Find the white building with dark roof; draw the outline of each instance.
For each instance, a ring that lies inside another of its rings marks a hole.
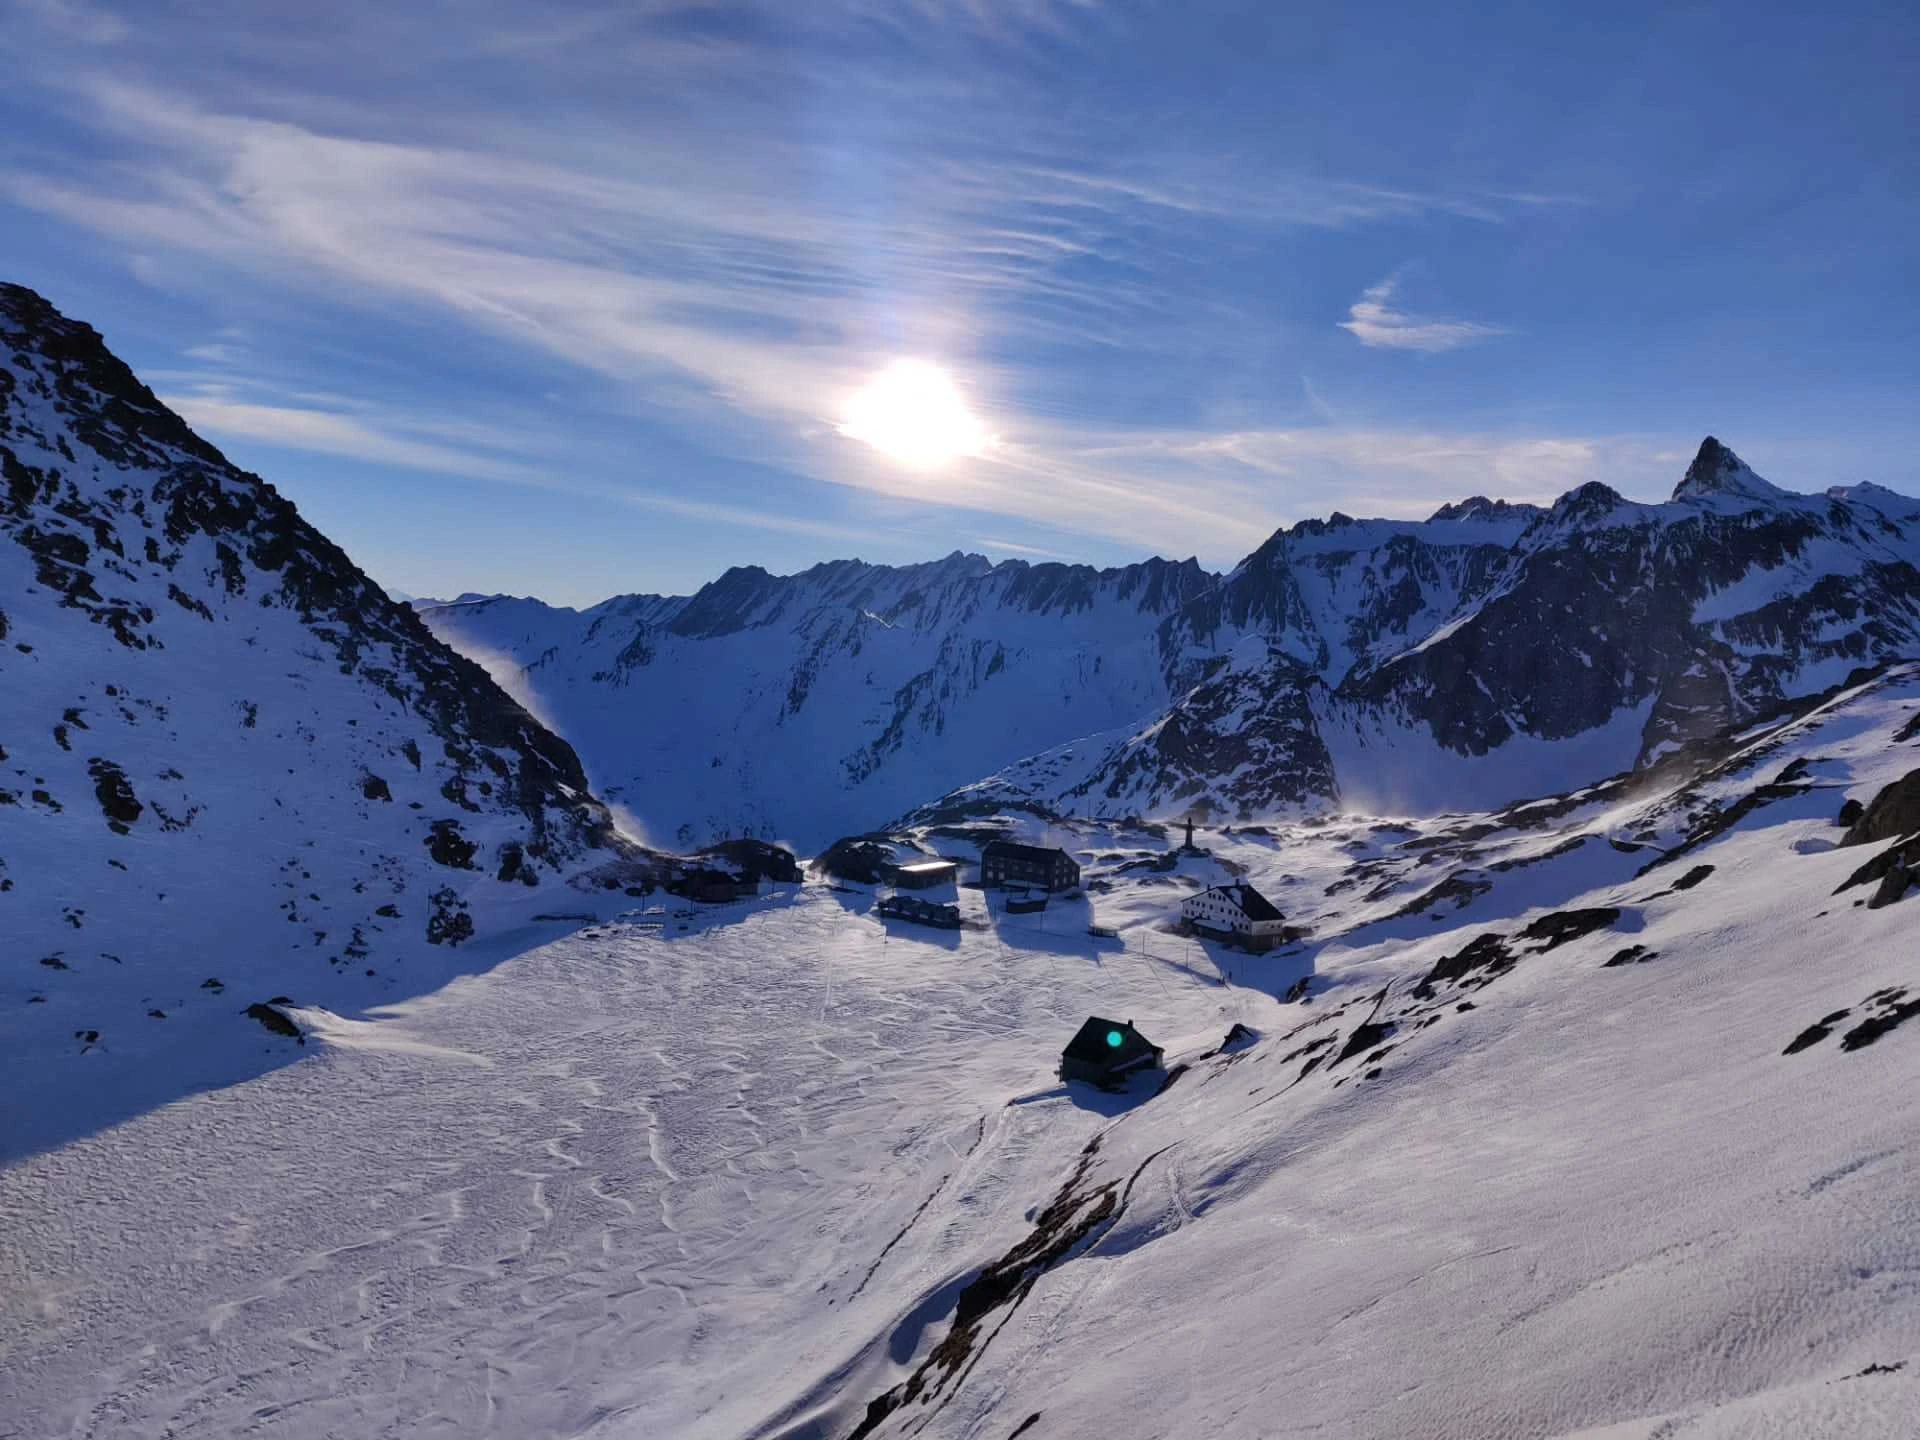
[[[1196,931],[1247,949],[1266,950],[1280,943],[1284,935],[1284,920],[1280,911],[1250,885],[1242,882],[1207,888],[1181,901],[1182,922]]]

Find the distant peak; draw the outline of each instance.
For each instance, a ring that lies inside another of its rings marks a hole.
[[[1460,501],[1442,505],[1429,517],[1429,521],[1449,521],[1472,520],[1500,521],[1518,518],[1531,518],[1541,513],[1541,507],[1526,503],[1492,499],[1482,495],[1476,495]]]
[[[1755,473],[1732,451],[1710,434],[1703,441],[1694,459],[1673,494],[1674,501],[1707,500],[1725,496],[1754,499],[1770,499],[1782,493]]]
[[[1611,514],[1625,502],[1625,497],[1601,481],[1589,481],[1558,497],[1548,514],[1549,520],[1558,524],[1596,520]]]

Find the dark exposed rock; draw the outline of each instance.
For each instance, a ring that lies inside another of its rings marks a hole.
[[[1547,951],[1596,931],[1609,928],[1617,922],[1621,912],[1611,906],[1548,913],[1530,922],[1521,932],[1522,938],[1542,942],[1539,951]]]
[[[1920,867],[1920,836],[1916,836],[1889,847],[1858,868],[1834,891],[1836,895],[1860,885],[1883,883],[1896,871],[1912,872]]]
[[[1371,1050],[1395,1033],[1397,1026],[1392,1022],[1378,1022],[1370,1020],[1358,1026],[1331,1062],[1332,1066],[1337,1066],[1353,1056]]]
[[[1604,968],[1611,968],[1643,963],[1657,958],[1656,953],[1651,951],[1644,945],[1636,943],[1628,946],[1618,951],[1604,963]]]
[[[1844,846],[1872,843],[1920,833],[1920,769],[1916,769],[1883,788],[1850,826],[1840,843]]]
[[[1829,1036],[1836,1025],[1850,1014],[1850,1010],[1842,1009],[1824,1017],[1795,1036],[1783,1050],[1783,1055],[1792,1055],[1811,1047]]]
[[[98,756],[88,761],[88,775],[94,780],[96,797],[109,824],[117,833],[127,833],[127,827],[139,819],[143,809],[123,771],[117,764]]]
[[[1871,1363],[1858,1372],[1842,1378],[1850,1380],[1884,1374],[1898,1373],[1905,1368],[1907,1361],[1897,1361],[1890,1363]]]
[[[503,883],[517,882],[532,887],[538,884],[537,872],[527,862],[523,848],[516,842],[510,842],[500,848],[500,863],[496,878]]]
[[[429,833],[424,842],[433,861],[448,868],[472,869],[472,859],[478,848],[476,844],[466,839],[461,832],[458,822],[450,819],[432,821]]]
[[[1904,1001],[1896,999],[1882,1002],[1884,1008],[1842,1036],[1840,1047],[1842,1051],[1854,1051],[1872,1045],[1885,1035],[1916,1016],[1920,1016],[1920,999]]]
[[[1879,886],[1868,901],[1868,909],[1878,909],[1899,901],[1914,884],[1914,876],[1904,863],[1896,860],[1883,877]]]
[[[1400,918],[1423,912],[1450,900],[1455,909],[1463,908],[1475,898],[1492,890],[1493,881],[1459,874],[1455,874],[1391,912],[1387,918]],[[1374,893],[1390,892],[1393,882],[1389,882]]]
[[[1681,843],[1645,865],[1639,873],[1645,875],[1668,864],[1725,833],[1750,814],[1767,805],[1801,796],[1813,787],[1807,781],[1805,760],[1796,760],[1772,780],[1756,786],[1730,803],[1715,802],[1705,807],[1694,818],[1692,827]]]
[[[473,936],[474,924],[465,901],[451,888],[444,887],[433,892],[429,897],[430,910],[426,927],[426,937],[429,943],[456,946]]]
[[[276,1006],[285,1002],[284,997],[277,997],[274,1002],[249,1004],[245,1013],[272,1033],[293,1039],[304,1047],[307,1038],[297,1024]]]
[[[1035,1216],[1031,1233],[982,1270],[959,1291],[947,1334],[907,1379],[870,1401],[848,1440],[866,1440],[894,1413],[910,1403],[929,1404],[970,1367],[992,1337],[984,1322],[997,1311],[1019,1307],[1042,1275],[1080,1250],[1095,1234],[1110,1226],[1122,1213],[1140,1173],[1155,1155],[1140,1163],[1123,1187],[1113,1181],[1089,1186],[1086,1176],[1099,1143],[1096,1137],[1058,1194]]]
[[[1712,875],[1715,867],[1710,864],[1701,864],[1692,868],[1684,875],[1672,882],[1672,889],[1679,891],[1684,891],[1693,888]]]
[[[392,796],[387,782],[380,776],[368,772],[362,779],[361,792],[365,799],[391,802]]]
[[[1503,936],[1489,932],[1478,936],[1459,952],[1441,958],[1414,988],[1412,994],[1418,998],[1430,998],[1435,994],[1434,987],[1441,983],[1456,983],[1480,971],[1490,976],[1499,974],[1513,967],[1516,959]]]
[[[1850,827],[1856,823],[1864,813],[1865,808],[1862,802],[1857,799],[1850,798],[1841,805],[1834,822],[1841,827]]]

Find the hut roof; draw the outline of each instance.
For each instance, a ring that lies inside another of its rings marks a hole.
[[[1212,888],[1200,894],[1218,894],[1225,897],[1246,915],[1248,919],[1256,921],[1277,921],[1283,918],[1282,913],[1268,900],[1250,885],[1243,882],[1236,882]]]
[[[1126,1064],[1153,1053],[1157,1048],[1128,1021],[1115,1021],[1093,1015],[1087,1019],[1065,1049],[1063,1057],[1111,1067]]]

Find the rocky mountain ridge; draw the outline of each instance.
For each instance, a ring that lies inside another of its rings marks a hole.
[[[1594,481],[1541,508],[1474,496],[1418,521],[1309,519],[1279,531],[1225,576],[1161,559],[1110,571],[962,555],[908,568],[835,561],[787,578],[737,568],[691,597],[624,596],[579,613],[500,599],[425,612],[449,643],[487,658],[497,677],[576,741],[598,780],[652,835],[682,845],[738,829],[791,837],[807,849],[883,821],[945,790],[954,805],[1023,803],[1075,814],[1196,811],[1240,818],[1358,804],[1407,812],[1490,807],[1651,762],[1685,743],[1920,646],[1920,503],[1870,484],[1805,496],[1773,486],[1709,436],[1665,504],[1639,504]]]

